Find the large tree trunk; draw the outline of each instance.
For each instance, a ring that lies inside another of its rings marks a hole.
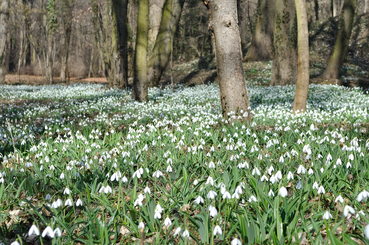
[[[132,93],[132,97],[136,100],[141,101],[146,101],[148,94],[147,59],[148,32],[149,22],[148,18],[149,14],[149,0],[140,0],[138,7],[137,32],[136,45],[135,65],[134,74],[134,84]]]
[[[243,61],[259,61],[270,60],[272,57],[272,51],[273,39],[275,20],[274,16],[275,14],[275,0],[258,0],[257,17],[255,29],[250,48]]]
[[[276,6],[274,40],[274,54],[272,72],[271,85],[280,85],[295,84],[297,77],[297,27],[296,12],[294,0],[276,0]]]
[[[249,23],[248,16],[249,6],[249,1],[247,0],[237,0],[238,15],[239,31],[240,29],[241,45],[243,54],[244,54],[247,48],[248,41],[247,40],[248,35],[247,32],[247,26]]]
[[[4,82],[5,81],[6,69],[5,63],[6,57],[5,59],[6,54],[7,40],[7,36],[8,24],[9,14],[8,9],[9,5],[8,0],[2,0],[0,12],[0,84]]]
[[[165,4],[162,16],[159,33],[157,37],[152,56],[150,57],[149,64],[149,68],[148,79],[152,86],[157,86],[166,67],[169,61],[171,52],[174,35],[176,31],[177,25],[179,21],[183,6],[185,0],[167,0]]]
[[[149,22],[148,43],[148,58],[151,57],[152,52],[159,32],[160,24],[162,16],[164,4],[165,4],[166,0],[149,0]]]
[[[68,73],[67,75],[68,67],[69,47],[70,43],[72,28],[73,11],[74,5],[74,0],[63,0],[62,3],[62,9],[63,13],[62,13],[63,35],[63,48],[61,68],[60,77],[60,81],[62,82],[66,82],[66,77],[70,75]]]
[[[128,85],[128,64],[127,35],[128,35],[127,28],[127,14],[128,0],[113,0],[113,7],[112,5],[113,13],[114,27],[116,31],[115,35],[117,39],[116,44],[117,42],[118,53],[117,58],[115,63],[116,69],[115,67],[116,73],[116,85],[120,88],[126,88]]]
[[[228,113],[233,112],[237,115],[241,115],[245,112],[249,113],[246,119],[251,120],[249,97],[247,92],[242,63],[242,55],[237,14],[237,0],[211,0],[209,2],[212,18],[210,26],[214,33],[215,38],[216,50],[218,81],[220,89],[220,98],[222,109],[222,114],[226,119],[231,116]]]
[[[327,67],[323,75],[323,79],[330,80],[338,79],[340,74],[340,70],[347,55],[348,51],[349,42],[352,30],[356,6],[356,0],[344,0],[341,18],[340,28],[336,40],[336,42]]]
[[[298,26],[298,60],[297,67],[298,71],[297,76],[296,89],[293,107],[293,112],[306,112],[306,104],[308,92],[309,82],[309,39],[308,24],[306,6],[305,0],[295,0],[297,20]]]

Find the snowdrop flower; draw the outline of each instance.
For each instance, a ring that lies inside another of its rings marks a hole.
[[[198,180],[196,180],[198,179],[194,180],[193,184],[195,187],[198,183]]]
[[[238,193],[236,192],[234,192],[233,196],[232,194],[232,199],[239,199],[240,197]]]
[[[366,202],[368,197],[368,193],[369,194],[365,189],[364,191],[360,192],[357,197],[357,201],[360,202],[363,200]]]
[[[145,226],[144,222],[141,221],[138,226],[139,229],[144,229],[145,227]]]
[[[83,203],[81,199],[78,199],[76,202],[76,206],[83,206]]]
[[[149,187],[147,185],[144,189],[144,193],[151,194],[151,191]]]
[[[40,234],[40,232],[38,228],[36,228],[38,227],[34,225],[33,224],[28,232],[28,236],[30,236],[34,235],[39,236]]]
[[[292,179],[294,179],[293,174],[290,170],[287,175],[287,179],[288,181]]]
[[[297,174],[305,174],[306,172],[306,168],[304,166],[300,165],[297,170]]]
[[[49,236],[47,237],[54,238],[54,232],[50,226],[47,226],[43,232],[42,233],[42,237]]]
[[[169,164],[166,170],[166,172],[172,172],[173,171],[171,166]]]
[[[336,203],[339,202],[343,203],[344,201],[341,195],[337,196],[337,198],[335,200]]]
[[[352,166],[350,162],[348,162],[346,166],[346,168],[351,168]]]
[[[62,233],[60,229],[61,228],[55,228],[57,229],[53,229],[55,230],[53,231],[55,236],[60,237],[61,237]]]
[[[52,203],[51,207],[55,209],[60,207],[61,205],[62,207],[62,201],[63,200],[59,199],[58,200]]]
[[[239,239],[235,238],[231,241],[231,245],[242,245],[242,243]]]
[[[60,179],[64,179],[65,177],[64,173],[62,173],[61,172]]]
[[[137,170],[136,170],[133,175],[133,178],[137,177],[138,179],[142,177],[141,176],[143,173],[143,169],[141,168]]]
[[[185,238],[189,238],[190,235],[187,229],[183,232],[182,236]]]
[[[51,200],[51,195],[49,194],[47,194],[45,198],[45,200]]]
[[[243,191],[242,190],[241,186],[237,186],[235,190],[235,193],[242,194]]]
[[[214,185],[214,181],[212,177],[210,175],[207,180],[205,185],[210,184],[212,187]]]
[[[324,172],[324,168],[321,168],[320,171],[322,174]]]
[[[317,193],[320,194],[325,194],[325,190],[323,186],[320,186]]]
[[[227,191],[223,193],[223,199],[231,199],[231,196],[229,192]]]
[[[72,200],[71,199],[67,199],[65,203],[65,206],[73,206]]]
[[[215,217],[218,213],[216,208],[211,205],[210,205],[208,209],[210,213],[210,216]]]
[[[336,161],[336,165],[342,165],[342,162],[340,158],[339,157]]]
[[[216,236],[217,234],[222,235],[222,231],[220,226],[218,225],[214,227],[213,231],[213,235]]]
[[[284,157],[282,155],[279,159],[279,163],[284,163]]]
[[[261,178],[262,183],[264,181],[268,181],[268,179],[264,174]]]
[[[63,193],[64,195],[68,195],[71,194],[71,190],[67,187],[66,187]]]
[[[280,180],[282,179],[282,174],[280,170],[275,174],[275,177]]]
[[[274,167],[272,166],[270,166],[267,171],[268,171],[268,174],[271,175],[274,170]]]
[[[344,211],[343,212],[345,217],[347,217],[349,213],[354,214],[355,214],[355,211],[351,206],[347,205],[344,207]]]
[[[348,158],[349,160],[353,161],[354,159],[354,155],[352,154],[350,154]]]
[[[327,163],[331,161],[332,159],[332,158],[331,154],[328,154],[327,157],[326,161]]]
[[[157,211],[155,211],[154,215],[154,219],[161,219],[161,213]]]
[[[112,189],[108,184],[105,188],[104,186],[100,188],[99,193],[104,192],[102,193],[109,194],[107,193],[112,193]]]
[[[274,197],[275,195],[273,191],[271,189],[268,194],[269,197],[272,196]]]
[[[164,221],[164,226],[169,227],[172,223],[169,217],[167,217]]]
[[[134,206],[138,206],[137,205],[141,206],[144,204],[142,202],[144,199],[145,198],[143,194],[140,193],[134,203]]]
[[[11,245],[19,245],[21,244],[17,241],[15,241],[10,244]],[[5,243],[0,243],[1,245]]]
[[[364,228],[364,232],[366,239],[369,239],[369,225],[366,225],[365,230]]]
[[[153,173],[153,177],[158,178],[164,175],[163,174],[160,170],[158,170]]]
[[[210,168],[215,168],[215,166],[214,162],[211,161],[208,166]]]
[[[217,195],[218,194],[214,191],[210,190],[207,195],[207,198],[212,199],[214,199]]]
[[[203,203],[204,203],[204,199],[200,196],[198,196],[195,200],[194,202],[198,204]]]
[[[254,177],[255,174],[259,176],[261,175],[261,174],[258,168],[256,167],[252,170],[252,174]]]
[[[156,208],[155,209],[156,212],[160,212],[160,213],[164,211],[164,209],[159,205],[161,204],[157,204]]]
[[[253,202],[257,202],[257,198],[253,195],[251,196],[250,197],[248,200],[250,203]]]
[[[365,213],[361,210],[356,214],[355,218],[359,220],[360,220],[360,216],[365,216]]]
[[[312,187],[314,189],[318,189],[319,187],[318,183],[315,181]]]
[[[285,187],[281,187],[279,191],[279,195],[283,197],[283,198],[287,196],[288,194],[287,189]]]
[[[296,187],[297,190],[298,188],[298,190],[302,188],[302,183],[303,182],[299,181]]]
[[[333,218],[333,216],[328,212],[330,211],[326,211],[323,216],[324,217],[322,218],[327,220]]]
[[[308,174],[311,175],[315,172],[310,168],[308,171]]]
[[[126,176],[125,175],[122,179],[123,184],[124,183],[128,182],[128,180]]]

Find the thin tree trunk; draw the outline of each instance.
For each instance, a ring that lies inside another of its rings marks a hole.
[[[297,77],[297,27],[296,12],[294,0],[276,0],[276,6],[274,40],[274,54],[272,72],[271,85],[280,85],[295,84]]]
[[[7,69],[6,68],[5,64],[6,58],[6,54],[7,40],[8,40],[7,36],[8,26],[9,14],[8,10],[9,4],[8,0],[2,0],[1,6],[0,19],[0,84],[4,83]]]
[[[356,0],[344,0],[341,18],[340,28],[337,36],[335,45],[333,51],[329,60],[328,65],[323,75],[323,79],[330,80],[339,79],[340,74],[340,70],[346,57],[347,57],[349,42],[352,30],[356,6]]]
[[[140,0],[138,7],[137,32],[136,45],[135,65],[134,74],[134,84],[132,93],[132,97],[136,100],[141,101],[146,101],[148,94],[148,88],[147,65],[147,54],[148,36],[149,18],[148,20],[149,12],[149,0]]]
[[[242,54],[237,14],[237,0],[211,0],[209,2],[212,18],[210,26],[214,33],[216,46],[216,49],[218,81],[220,89],[220,99],[224,118],[228,119],[229,117],[233,118],[230,114],[232,111],[237,116],[242,115],[247,111],[247,120],[251,121],[251,114],[249,108],[250,104],[246,86],[242,64]]]
[[[46,57],[47,79],[49,83],[49,84],[53,84],[53,61],[54,41],[54,34],[56,30],[57,26],[57,20],[56,11],[55,0],[48,0],[47,3],[46,9],[47,9],[46,25],[47,29],[47,53]]]
[[[74,0],[63,0],[62,3],[63,29],[64,33],[63,34],[63,51],[60,76],[60,81],[62,82],[66,82],[68,66],[69,49],[71,37],[72,27],[73,12],[74,4]]]
[[[305,0],[295,0],[296,11],[298,27],[298,58],[297,69],[298,71],[297,76],[296,89],[293,107],[293,112],[306,112],[306,104],[308,92],[309,82],[309,42],[308,35],[309,37],[308,28],[308,24],[306,6]]]
[[[171,41],[176,31],[177,25],[179,21],[183,6],[185,1],[183,0],[167,0],[164,7],[159,33],[155,44],[152,56],[150,58],[148,67],[149,67],[148,79],[152,86],[157,86],[166,67],[169,61],[172,48],[172,43]]]

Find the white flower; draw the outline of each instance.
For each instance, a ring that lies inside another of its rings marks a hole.
[[[323,186],[320,186],[317,192],[319,194],[325,194],[325,190]]]
[[[250,197],[248,200],[250,203],[253,202],[257,202],[257,198],[253,195],[251,196]]]
[[[45,198],[45,200],[51,200],[51,195],[49,194],[47,194]]]
[[[209,176],[206,182],[206,185],[209,184],[213,186],[214,185],[214,181],[212,177],[210,176]]]
[[[311,175],[315,172],[310,168],[308,171],[308,174]]]
[[[366,226],[364,230],[364,232],[366,239],[369,239],[369,224],[367,225]]]
[[[207,198],[212,199],[214,199],[217,195],[218,194],[214,191],[210,190],[207,195]]]
[[[49,236],[47,237],[54,238],[54,232],[50,226],[47,226],[43,232],[42,233],[42,237]]]
[[[235,193],[242,194],[242,190],[241,186],[237,186],[235,190]]]
[[[278,171],[277,172],[275,175],[276,178],[280,180],[282,179],[282,174],[280,170]]]
[[[147,186],[144,188],[144,193],[150,194],[151,192],[150,188]]]
[[[354,214],[355,214],[355,211],[351,206],[347,205],[344,207],[344,216],[347,217],[349,213]]]
[[[274,197],[275,195],[273,191],[271,189],[268,194],[269,197],[272,196]]]
[[[36,228],[38,227],[34,225],[33,224],[28,232],[28,236],[30,236],[34,235],[39,236],[40,234],[40,232],[38,228]]]
[[[316,182],[315,181],[312,187],[314,189],[318,189],[319,188],[319,184]]]
[[[19,245],[21,244],[17,241],[15,241],[10,244],[11,245]],[[1,245],[5,243],[0,243]]]
[[[293,174],[290,170],[287,175],[287,179],[288,181],[292,179],[294,179]]]
[[[157,205],[155,209],[156,212],[159,212],[161,213],[165,210],[159,205],[161,204],[157,204]]]
[[[123,184],[124,183],[128,182],[128,180],[126,176],[125,175],[122,179]]]
[[[72,200],[71,199],[67,199],[65,202],[65,206],[73,206]]]
[[[339,202],[343,203],[344,201],[341,195],[337,196],[337,198],[335,200],[336,203]]]
[[[139,229],[144,229],[145,227],[145,226],[144,222],[141,221],[138,226]]]
[[[153,173],[153,177],[158,178],[164,175],[163,174],[160,170],[158,170]]]
[[[321,168],[320,171],[322,174],[324,172],[324,168]]]
[[[231,199],[231,196],[229,192],[227,191],[225,191],[223,195],[223,199]]]
[[[242,243],[239,239],[235,238],[234,238],[231,243],[231,245],[242,245]]]
[[[64,173],[62,173],[61,172],[60,179],[64,179],[65,177]]]
[[[261,178],[262,183],[264,181],[268,181],[268,179],[264,174]]]
[[[172,223],[169,217],[167,217],[164,221],[164,226],[165,226],[169,227]]]
[[[233,196],[232,194],[232,199],[239,199],[240,197],[238,193],[236,192],[234,192]]]
[[[269,175],[271,175],[274,170],[274,167],[272,165],[267,169],[269,170],[267,170]]]
[[[171,166],[169,165],[166,170],[166,172],[172,172],[173,171]]]
[[[155,211],[154,215],[154,219],[161,219],[161,213],[157,211]]]
[[[78,199],[76,202],[76,206],[83,206],[83,203],[81,199]]]
[[[348,158],[349,160],[353,161],[354,159],[354,155],[352,154],[350,154]]]
[[[174,236],[178,235],[180,233],[181,229],[181,227],[178,227],[175,231]]]
[[[55,228],[57,229],[53,229],[55,230],[53,231],[55,236],[60,237],[61,237],[62,233],[60,229],[61,228]]]
[[[215,166],[214,162],[211,161],[208,166],[210,168],[215,168]]]
[[[298,190],[302,188],[302,183],[303,182],[299,181],[296,187],[297,190],[298,188]]]
[[[63,193],[65,195],[67,195],[71,193],[71,190],[67,187],[66,187]]]
[[[189,238],[190,235],[187,229],[183,232],[182,236],[185,238]]]
[[[258,168],[256,167],[252,170],[252,174],[254,177],[255,174],[259,176],[261,175],[261,174]]]
[[[210,205],[208,209],[210,213],[210,216],[215,217],[218,213],[216,208],[211,205]]]
[[[340,158],[339,157],[336,161],[336,165],[342,165],[342,162]]]
[[[287,196],[288,194],[287,189],[286,188],[282,186],[279,191],[279,195],[283,197],[283,198]]]
[[[333,218],[333,216],[328,212],[330,211],[326,211],[323,216],[324,217],[322,218],[327,220]]]
[[[214,227],[213,231],[213,235],[216,236],[217,234],[222,235],[222,231],[220,226],[218,225]]]
[[[279,163],[284,163],[284,157],[282,155],[279,159]]]
[[[348,162],[346,166],[346,168],[351,168],[352,166],[350,162]]]
[[[203,203],[204,203],[204,199],[200,196],[198,196],[195,200],[194,202],[198,204]]]
[[[306,168],[304,166],[300,165],[297,170],[297,174],[305,174],[306,172]]]

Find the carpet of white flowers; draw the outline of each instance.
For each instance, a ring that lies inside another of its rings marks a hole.
[[[369,228],[369,213],[367,203],[369,196],[369,161],[368,152],[369,98],[367,92],[330,85],[310,85],[307,113],[303,114],[291,114],[295,86],[271,87],[248,86],[254,120],[250,125],[237,121],[225,121],[221,115],[218,85],[206,85],[189,88],[185,87],[149,90],[149,103],[139,103],[132,100],[129,91],[108,89],[101,85],[78,84],[70,86],[0,86],[0,244],[134,244],[280,244],[284,243],[319,244],[368,244]]]

